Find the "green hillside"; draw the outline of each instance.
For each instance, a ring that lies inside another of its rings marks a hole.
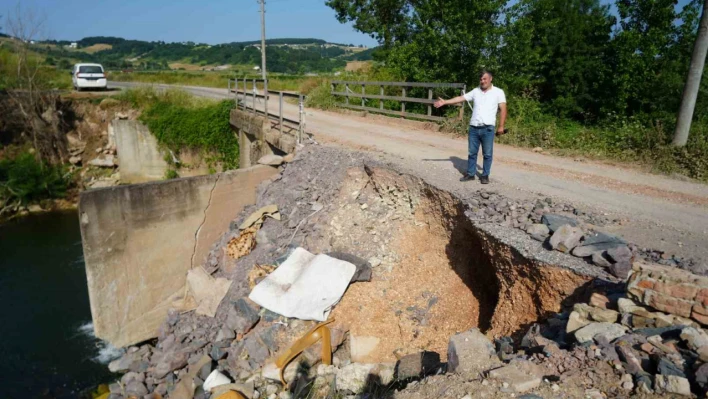
[[[161,41],[151,41],[132,40],[115,37],[96,36],[84,38],[78,41],[76,49],[69,48],[70,41],[45,41],[35,45],[35,49],[48,57],[49,61],[61,68],[76,62],[95,62],[103,64],[107,69],[127,69],[160,70],[169,69],[169,64],[176,63],[203,66],[238,65],[257,66],[261,63],[260,41],[235,42],[214,45],[190,42],[169,43]],[[347,45],[330,43],[320,39],[308,38],[280,38],[267,40],[267,67],[269,71],[278,73],[297,74],[333,71],[346,65],[346,60],[358,54],[366,53],[365,49]],[[98,45],[105,45],[106,49],[88,52],[87,48]]]

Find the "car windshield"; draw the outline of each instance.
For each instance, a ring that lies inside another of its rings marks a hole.
[[[79,73],[99,74],[103,73],[102,67],[100,66],[80,66],[79,69]]]

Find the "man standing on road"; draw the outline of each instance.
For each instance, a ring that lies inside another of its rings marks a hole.
[[[465,94],[448,100],[440,99],[434,103],[436,108],[459,103],[473,101],[473,112],[470,123],[469,132],[469,139],[468,163],[466,175],[462,177],[460,181],[469,181],[474,180],[477,169],[477,160],[479,148],[481,142],[483,157],[483,170],[480,180],[481,184],[488,184],[493,157],[493,140],[494,142],[497,110],[500,110],[500,123],[495,133],[499,135],[504,134],[504,127],[507,115],[506,100],[504,91],[492,85],[493,76],[489,71],[482,71],[480,78],[480,86]]]

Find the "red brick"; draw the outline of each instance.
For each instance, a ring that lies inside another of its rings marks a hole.
[[[681,283],[668,281],[656,281],[654,284],[654,290],[661,293],[677,298],[684,299],[692,300],[696,295],[699,289],[697,286],[685,283]]]
[[[701,314],[694,311],[693,313],[692,311],[691,318],[694,320],[703,325],[708,325],[708,316],[704,315]]]
[[[635,285],[638,287],[646,289],[654,289],[655,283],[654,281],[646,279],[642,279]]]
[[[591,295],[590,302],[589,300],[590,305],[600,308],[607,309],[609,305],[610,301],[606,296],[598,293],[594,293]]]
[[[694,300],[695,303],[699,303],[703,305],[704,306],[708,306],[708,297],[703,297],[697,296]]]
[[[645,290],[644,303],[658,310],[684,317],[690,317],[693,303],[688,301],[676,298],[651,290]]]
[[[701,315],[708,316],[708,307],[703,306],[701,303],[694,303],[694,305],[692,309],[693,312],[701,314]]]

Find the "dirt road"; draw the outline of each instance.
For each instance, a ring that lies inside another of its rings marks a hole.
[[[481,186],[478,181],[460,183],[458,179],[466,167],[467,139],[424,129],[424,125],[390,118],[374,117],[306,109],[306,129],[318,142],[378,153],[382,160],[393,163],[463,197],[472,190],[496,191],[515,198],[526,198],[539,195],[569,202],[588,211],[599,212],[619,221],[605,230],[622,235],[640,246],[661,250],[684,257],[691,257],[708,267],[708,185],[645,173],[634,168],[607,165],[595,162],[547,155],[498,144],[494,148],[494,162],[490,186]],[[224,89],[182,86],[195,95],[213,98],[234,98]],[[292,104],[285,104],[284,111],[287,116],[297,119],[298,107]],[[268,108],[271,113],[278,112],[277,101],[271,101]],[[134,83],[111,83],[113,87],[129,87],[138,85]],[[166,88],[170,85],[155,85],[159,88]]]

